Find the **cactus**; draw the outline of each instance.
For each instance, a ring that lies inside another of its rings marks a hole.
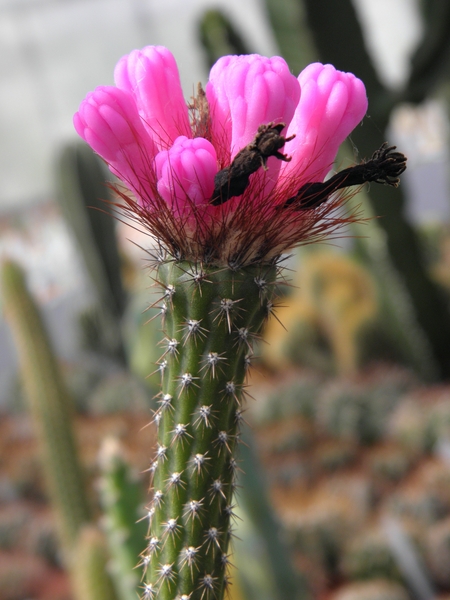
[[[317,409],[317,423],[327,433],[332,436],[366,444],[374,443],[383,436],[386,417],[392,410],[392,400],[387,396],[383,397],[384,402],[375,403],[366,389],[360,386],[343,381],[336,381],[329,385],[320,396]]]
[[[108,556],[105,539],[100,530],[93,525],[85,525],[81,531],[75,549],[71,569],[72,579],[74,583],[74,594],[76,600],[116,600],[116,595],[107,571],[108,561]]]
[[[339,440],[328,440],[321,443],[316,446],[314,455],[315,461],[319,469],[329,473],[337,471],[350,465],[355,461],[357,454],[357,448],[351,440],[337,439]]]
[[[57,157],[56,172],[56,195],[67,223],[75,236],[96,296],[97,304],[84,314],[81,322],[85,332],[85,343],[93,345],[95,350],[102,350],[124,363],[125,358],[119,322],[125,308],[126,300],[120,273],[120,259],[112,216],[112,205],[101,198],[108,198],[108,189],[104,183],[105,177],[101,162],[84,143],[72,143],[65,146]]]
[[[450,588],[450,574],[448,566],[450,562],[450,517],[440,521],[428,529],[426,535],[425,558],[427,564],[436,582],[441,586],[446,588]]]
[[[159,265],[156,278],[163,291],[160,307],[165,320],[165,350],[159,362],[162,385],[155,421],[158,426],[158,448],[156,458],[152,464],[154,495],[149,512],[149,543],[141,559],[147,572],[144,596],[151,599],[158,592],[158,600],[171,600],[177,596],[184,598],[221,598],[227,585],[228,546],[232,533],[230,522],[233,516],[233,497],[237,467],[234,451],[238,443],[242,401],[245,395],[243,380],[252,355],[252,343],[269,314],[277,267],[246,267],[237,272],[229,269],[206,268],[194,263],[163,262]]]
[[[32,520],[27,528],[25,546],[30,553],[45,559],[48,564],[61,568],[63,567],[62,558],[58,537],[58,533],[55,521],[50,509],[45,512],[40,511],[39,515]]]
[[[330,578],[335,577],[345,541],[351,533],[360,523],[359,515],[352,501],[342,495],[334,495],[329,491],[324,493],[317,493],[299,508],[286,506],[284,520],[285,529],[295,550],[311,558],[322,567]]]
[[[50,577],[51,572],[42,560],[34,556],[27,556],[20,553],[0,552],[0,597],[4,600],[17,600],[23,598],[37,597],[41,592]]]
[[[334,355],[338,372],[342,374],[354,373],[360,364],[358,344],[358,338],[363,328],[374,322],[378,311],[374,283],[365,269],[349,258],[338,254],[315,252],[305,260],[302,271],[302,290],[312,306],[317,308],[319,327],[327,339]]]
[[[331,596],[330,600],[409,600],[410,596],[405,588],[399,584],[394,582],[382,579],[375,579],[370,581],[347,584]]]
[[[372,531],[366,532],[355,538],[343,554],[341,567],[346,576],[351,579],[365,579],[384,578],[388,579],[401,580],[401,576],[394,557],[389,546],[388,541],[382,531],[377,529]]]
[[[114,581],[120,600],[135,600],[140,580],[142,575],[141,570],[136,568],[136,557],[144,550],[147,525],[141,518],[144,502],[143,491],[138,481],[133,477],[129,467],[122,457],[122,450],[119,443],[113,438],[104,439],[100,452],[100,462],[102,474],[100,482],[101,502],[104,514],[103,522],[111,558],[111,575]]]
[[[25,390],[40,446],[47,483],[48,494],[56,514],[59,534],[65,562],[69,569],[74,590],[80,600],[113,600],[115,595],[110,578],[106,570],[106,556],[97,533],[92,533],[91,514],[81,467],[79,463],[72,424],[73,402],[67,389],[37,308],[26,287],[24,273],[14,262],[4,262],[2,269],[2,285],[5,313],[11,327],[17,346]]]
[[[387,428],[390,437],[397,442],[407,450],[411,456],[419,456],[431,449],[432,443],[430,436],[430,430],[425,406],[413,396],[405,396],[393,412],[388,421]]]
[[[274,421],[281,420],[287,417],[302,416],[309,420],[312,419],[315,413],[315,405],[319,394],[320,386],[319,379],[315,376],[296,377],[287,383],[279,386],[276,391],[272,392],[267,397],[258,399],[258,403],[252,408],[252,413],[253,421],[259,424],[269,423]],[[279,402],[280,394],[283,398],[283,402]]]
[[[411,466],[413,459],[406,450],[399,445],[395,444],[385,444],[374,448],[370,453],[367,461],[367,465],[372,475],[373,479],[383,485],[384,484],[394,483],[401,480],[408,472]]]
[[[29,510],[21,504],[15,503],[0,507],[0,550],[6,550],[12,548],[19,538],[23,536],[23,532],[29,523],[30,517]]]
[[[18,350],[25,390],[41,448],[43,465],[46,475],[49,495],[57,514],[62,542],[65,552],[69,555],[81,526],[89,521],[90,514],[72,428],[72,401],[66,388],[37,308],[26,287],[24,275],[20,268],[12,262],[4,262],[2,270],[2,285],[5,313],[12,330]]]
[[[414,307],[407,288],[390,261],[386,245],[385,235],[376,224],[373,211],[369,210],[367,195],[363,192],[356,196],[352,202],[357,202],[362,204],[367,221],[360,225],[353,225],[352,231],[356,237],[355,242],[355,250],[358,257],[368,268],[377,284],[379,311],[382,316],[379,325],[384,343],[384,354],[392,357],[393,361],[405,363],[424,381],[434,381],[437,377],[438,368],[430,342],[421,326],[417,322]],[[371,344],[367,344],[367,350],[370,350]]]
[[[249,599],[254,598],[261,599],[265,597],[272,600],[289,598],[293,600],[303,600],[309,596],[304,576],[294,570],[288,548],[281,535],[281,528],[275,516],[269,501],[261,468],[258,463],[254,446],[254,441],[249,431],[245,429],[244,438],[244,443],[241,450],[242,466],[238,481],[242,486],[240,497],[240,505],[243,510],[243,520],[237,524],[237,535],[244,540],[244,544],[237,545],[234,553],[239,564],[245,564],[249,554],[248,546],[254,547],[256,543],[264,557],[264,575],[259,577],[259,583],[254,585],[246,595]],[[250,529],[250,541],[242,533],[246,528]],[[244,579],[247,575],[247,568],[241,572],[240,578]],[[259,555],[257,562],[262,562]]]
[[[355,373],[366,358],[375,358],[368,355],[368,341],[380,336],[380,319],[377,294],[373,279],[365,268],[350,257],[341,253],[321,252],[307,253],[303,258],[298,279],[300,288],[289,301],[293,306],[276,313],[281,322],[285,321],[290,324],[289,331],[281,330],[281,323],[272,323],[268,332],[268,340],[271,345],[281,346],[281,353],[293,363],[301,363],[307,361],[317,367],[321,366],[317,356],[322,355],[322,363],[325,367],[329,361],[334,363],[334,369],[342,375]],[[267,353],[270,359],[271,350],[269,346]]]
[[[446,443],[450,440],[450,396],[447,392],[438,397],[437,402],[429,408],[428,427],[428,433],[430,442],[434,448],[439,448],[439,444]]]
[[[204,13],[199,24],[199,38],[205,50],[209,68],[222,56],[229,54],[248,54],[250,53],[245,43],[230,21],[225,14],[218,10],[211,9]]]
[[[299,73],[308,64],[314,62],[315,58],[311,33],[306,22],[306,17],[304,8],[301,2],[294,0],[266,0],[265,4],[268,16],[270,20],[274,34],[282,55],[286,60],[294,73]]]
[[[419,466],[412,475],[403,482],[384,502],[384,507],[386,511],[395,517],[399,517],[406,522],[413,522],[418,527],[424,529],[440,522],[450,516],[450,475],[447,464],[439,460],[430,459],[422,460]]]

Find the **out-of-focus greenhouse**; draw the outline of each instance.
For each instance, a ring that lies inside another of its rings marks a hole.
[[[362,218],[347,225],[334,239],[293,249],[281,262],[285,268],[271,320],[255,341],[255,363],[248,375],[249,390],[240,453],[234,542],[230,548],[232,586],[227,591],[232,600],[397,600],[450,599],[450,4],[445,0],[129,0],[1,0],[0,5],[0,179],[0,259],[2,263],[0,333],[0,600],[121,600],[170,598],[145,586],[149,470],[157,444],[153,416],[161,410],[161,356],[165,357],[158,299],[149,267],[154,240],[126,214],[116,211],[115,179],[101,160],[76,136],[72,119],[85,95],[99,85],[112,85],[116,62],[134,49],[156,44],[168,47],[177,60],[185,99],[195,97],[198,82],[206,84],[210,67],[224,54],[283,55],[295,76],[311,62],[330,63],[363,79],[369,100],[368,114],[339,150],[332,173],[367,160],[386,140],[409,158],[399,188],[371,183],[352,190],[347,203]],[[191,600],[222,600],[213,584],[196,590]]]

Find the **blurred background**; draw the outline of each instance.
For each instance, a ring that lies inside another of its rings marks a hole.
[[[370,97],[368,115],[343,146],[336,162],[336,170],[368,157],[387,139],[409,157],[399,190],[374,185],[350,199],[369,220],[343,232],[338,240],[297,250],[286,261],[288,285],[282,288],[275,318],[269,325],[258,363],[250,378],[255,399],[245,416],[252,426],[243,455],[242,523],[237,524],[236,560],[241,566],[230,595],[236,600],[303,598],[362,600],[450,598],[450,190],[449,186],[450,6],[447,0],[136,0],[0,0],[0,259],[14,260],[25,271],[30,298],[19,273],[8,262],[3,274],[0,325],[0,600],[88,598],[71,588],[63,566],[64,542],[59,539],[43,472],[50,468],[38,452],[36,412],[29,397],[39,397],[39,382],[19,364],[21,355],[51,347],[59,374],[41,371],[43,383],[56,379],[73,423],[93,514],[79,519],[95,524],[94,543],[105,544],[103,562],[120,572],[110,499],[111,474],[124,473],[136,487],[130,529],[142,513],[153,444],[152,427],[139,431],[149,422],[159,381],[153,366],[161,353],[158,343],[162,336],[156,315],[150,275],[145,266],[148,237],[106,214],[108,170],[75,136],[71,118],[87,92],[102,84],[113,84],[113,68],[121,56],[149,44],[166,45],[176,57],[186,98],[192,96],[198,81],[206,83],[210,66],[224,53],[282,54],[296,75],[312,61],[328,62],[363,79]],[[34,309],[6,318],[28,302],[38,305],[51,345],[38,321],[22,326]],[[117,593],[120,600],[136,597],[136,580]],[[33,350],[26,347],[23,330],[37,342]],[[119,470],[111,456],[124,458]],[[48,430],[64,426],[55,419]]]

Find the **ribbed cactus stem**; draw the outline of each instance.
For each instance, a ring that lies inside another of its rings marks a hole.
[[[119,600],[135,600],[142,573],[136,568],[136,558],[145,546],[146,524],[141,518],[144,501],[142,488],[123,456],[123,449],[116,438],[106,438],[103,442],[100,453],[100,463],[102,475],[100,482],[100,499],[104,514],[102,522],[108,544],[110,556],[110,572],[116,588]]]
[[[72,549],[80,529],[90,518],[87,498],[77,453],[72,424],[72,401],[67,390],[40,315],[36,306],[26,287],[24,275],[21,269],[12,262],[5,262],[2,267],[1,280],[5,313],[13,334],[18,352],[24,386],[40,445],[49,494],[57,515],[63,546],[68,557]]]
[[[75,600],[116,600],[117,596],[108,573],[108,561],[109,559],[106,541],[101,531],[93,525],[85,525],[81,531],[74,549],[73,559],[71,569],[73,591]]]
[[[141,559],[147,571],[144,598],[163,600],[186,599],[197,600],[221,599],[227,586],[228,547],[232,535],[233,497],[237,467],[235,451],[238,444],[245,374],[253,353],[253,344],[271,310],[277,270],[275,266],[252,266],[235,271],[225,268],[214,268],[186,262],[163,262],[158,268],[156,279],[163,292],[160,304],[166,337],[164,351],[159,363],[162,385],[155,421],[158,426],[158,449],[152,466],[154,493],[149,512],[149,528],[148,545]]]

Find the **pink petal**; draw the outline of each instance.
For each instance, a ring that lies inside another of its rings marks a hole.
[[[184,215],[193,209],[193,205],[200,206],[208,204],[214,190],[214,178],[217,172],[217,158],[215,149],[210,142],[203,138],[188,139],[184,136],[180,136],[175,141],[173,146],[168,150],[162,151],[156,156],[155,161],[158,182],[157,185],[159,193],[170,206],[178,209],[180,215]]]
[[[332,166],[340,145],[362,119],[367,111],[368,103],[364,84],[352,74],[339,71],[332,66],[315,63],[306,67],[298,77],[302,90],[302,94],[293,118],[288,128],[287,135],[295,134],[296,137],[285,145],[284,152],[292,158],[291,162],[282,164],[278,185],[282,185],[286,178],[297,176],[297,187],[308,181],[322,181]]]
[[[212,67],[209,80],[205,90],[210,106],[212,125],[212,140],[217,150],[221,166],[229,165],[234,156],[254,139],[260,125],[272,122],[289,124],[292,118],[300,97],[300,86],[296,78],[291,74],[285,61],[280,57],[267,58],[258,55],[224,56]],[[271,191],[276,183],[281,165],[279,160],[271,158],[268,162],[268,169],[254,174],[251,179],[258,189],[262,197],[266,197]]]
[[[212,136],[214,145],[218,148],[225,146],[226,151],[220,158],[227,162],[253,140],[260,125],[272,122],[278,123],[283,122],[288,124],[291,120],[300,96],[300,86],[295,77],[291,74],[285,61],[279,57],[268,58],[257,55],[223,56],[211,69],[209,81],[205,90],[209,102],[212,121]]]
[[[148,46],[140,50],[135,50],[120,60],[116,67],[114,76],[117,87],[127,91],[135,100],[139,114],[147,131],[154,140],[159,149],[168,149],[179,135],[192,136],[189,121],[188,108],[183,96],[178,70],[175,59],[169,50],[161,46]]]

